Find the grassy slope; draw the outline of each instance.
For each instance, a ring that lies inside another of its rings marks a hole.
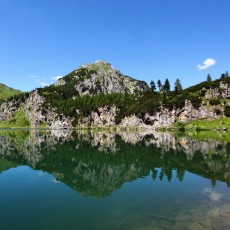
[[[0,99],[5,99],[17,94],[21,93],[21,91],[17,90],[16,90],[5,85],[1,83],[0,84]]]
[[[25,127],[29,127],[30,125],[30,123],[26,117],[24,111],[20,110],[21,111],[16,112],[10,120],[6,121],[0,121],[0,127],[4,128],[11,127],[18,128]]]
[[[216,119],[211,121],[198,120],[190,122],[186,124],[185,125],[185,129],[189,129],[204,130],[216,129],[217,130],[230,129],[230,118],[218,118],[220,119]]]

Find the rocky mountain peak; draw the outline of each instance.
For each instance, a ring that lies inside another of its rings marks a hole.
[[[115,69],[111,64],[104,61],[99,60],[95,62],[90,64],[85,64],[81,66],[66,76],[58,80],[55,84],[55,86],[66,86],[68,89],[70,84],[73,86],[77,95],[95,95],[99,93],[103,93],[107,94],[112,93],[124,93],[126,92],[131,94],[147,90],[148,86],[146,82],[136,80],[130,77],[123,75],[120,71]]]

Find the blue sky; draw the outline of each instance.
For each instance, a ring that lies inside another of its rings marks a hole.
[[[109,62],[124,74],[149,83],[152,79],[156,82],[159,78],[163,83],[168,77],[172,89],[176,79],[179,78],[184,88],[198,83],[205,80],[209,72],[214,80],[227,70],[230,72],[230,0],[88,0],[0,0],[0,82],[17,89],[28,91],[44,85],[53,83],[55,77],[66,75],[84,63],[91,63],[97,60],[103,60]]]

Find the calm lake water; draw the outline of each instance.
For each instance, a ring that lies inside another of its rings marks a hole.
[[[10,130],[0,130],[0,230],[18,229],[23,230],[29,229],[55,230],[120,229],[148,230],[153,229],[230,229],[230,133],[194,133],[190,134],[150,133],[131,133],[125,132],[118,134],[106,132],[84,132],[53,130],[46,131]]]

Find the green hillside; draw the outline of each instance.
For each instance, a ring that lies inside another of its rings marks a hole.
[[[144,92],[140,92],[137,94],[123,94],[119,93],[105,94],[101,93],[97,95],[85,95],[74,97],[70,94],[71,90],[66,87],[68,85],[42,88],[38,89],[39,93],[46,98],[46,103],[43,105],[46,110],[51,105],[56,108],[58,113],[77,118],[83,117],[89,115],[92,111],[96,111],[101,106],[109,106],[116,105],[119,110],[116,117],[116,123],[120,122],[123,117],[134,114],[141,119],[147,113],[152,114],[160,110],[160,105],[171,110],[177,108],[181,109],[185,104],[185,99],[190,100],[195,108],[199,108],[202,104],[205,105],[214,106],[213,110],[217,110],[216,106],[222,106],[224,111],[219,111],[219,113],[223,114],[227,117],[230,117],[229,98],[224,98],[206,99],[204,96],[207,90],[215,88],[219,91],[221,91],[220,84],[221,82],[225,84],[230,84],[230,77],[226,77],[218,80],[208,82],[206,81],[177,92],[175,90],[169,91],[165,90],[153,92],[150,88]],[[65,98],[60,97],[62,91],[69,95]],[[57,91],[61,88],[60,92]]]
[[[17,94],[21,93],[21,91],[17,90],[16,90],[5,85],[1,83],[0,84],[0,100],[3,100]]]

